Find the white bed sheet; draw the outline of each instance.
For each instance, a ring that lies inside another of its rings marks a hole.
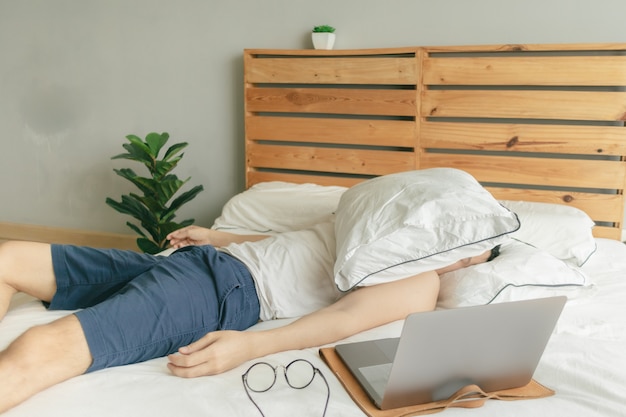
[[[598,238],[598,251],[584,268],[595,283],[594,287],[568,302],[536,372],[535,379],[556,391],[556,395],[549,398],[511,402],[489,401],[480,409],[448,409],[442,415],[450,416],[514,417],[527,416],[626,416],[626,244]],[[162,358],[134,365],[100,371],[75,378],[44,391],[3,415],[7,417],[58,416],[68,417],[141,416],[254,416],[259,414],[248,399],[242,385],[241,377],[252,361],[222,375],[192,379],[183,379],[172,376],[166,368],[166,359]],[[301,391],[290,389],[282,379],[268,393],[253,394],[266,416],[320,416],[326,393],[324,383],[317,377],[311,386]],[[0,348],[4,349],[16,336],[32,325],[48,322],[69,312],[47,312],[40,303],[24,295],[18,295],[13,301],[9,312],[0,325]],[[299,351],[288,351],[262,359],[274,364],[286,364],[297,358],[305,358],[321,369],[329,382],[331,393],[327,416],[364,416],[318,356],[318,348]],[[395,322],[349,338],[349,340],[362,340],[399,335],[402,322]],[[286,324],[285,320],[257,324],[252,331]]]

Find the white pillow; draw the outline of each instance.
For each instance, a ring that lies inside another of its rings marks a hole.
[[[334,270],[336,284],[340,290],[346,291],[358,285],[370,285],[403,278],[449,265],[461,259],[481,254],[504,241],[508,234],[519,228],[519,222],[516,215],[501,205],[467,172],[449,168],[434,168],[424,170],[404,172],[375,178],[353,186],[342,195],[337,209],[335,228],[337,243],[337,259]]]
[[[441,285],[438,302],[438,308],[453,308],[501,302],[545,297],[555,295],[567,295],[571,298],[580,290],[590,285],[589,279],[581,270],[560,260],[546,252],[517,241],[512,240],[501,247],[501,255],[489,262],[464,268],[441,275]]]
[[[330,221],[336,209],[340,197],[347,188],[336,186],[323,186],[312,184],[299,184],[275,181],[256,184],[247,190],[232,197],[223,208],[221,215],[215,221],[212,227],[216,229],[241,229],[263,233],[295,231],[309,228],[319,223]]]
[[[518,215],[521,225],[519,230],[511,234],[511,237],[518,240],[544,250],[558,258],[572,263],[578,266],[582,266],[596,250],[596,242],[593,236],[592,229],[596,223],[584,212],[574,207],[558,204],[518,201],[508,201],[504,200],[499,202]]]

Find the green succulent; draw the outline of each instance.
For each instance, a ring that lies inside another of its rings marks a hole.
[[[182,158],[184,154],[180,152],[189,144],[184,142],[175,144],[168,148],[162,159],[158,159],[160,151],[169,139],[169,134],[165,132],[160,134],[152,132],[148,134],[144,140],[134,135],[125,136],[129,143],[124,143],[123,148],[128,152],[111,157],[111,159],[127,159],[142,163],[149,171],[150,177],[139,176],[131,168],[114,169],[115,173],[133,183],[143,194],[131,193],[121,196],[121,202],[106,197],[106,203],[118,212],[129,215],[140,222],[141,227],[129,221],[126,225],[141,236],[137,239],[137,248],[146,253],[155,254],[167,248],[168,243],[166,236],[174,230],[193,224],[194,219],[188,219],[178,223],[174,221],[176,212],[181,206],[195,198],[197,194],[203,190],[203,186],[199,185],[181,194],[170,202],[173,197],[190,178],[181,180],[171,172]]]
[[[313,29],[313,33],[323,33],[321,32],[333,33],[335,32],[335,28],[331,26],[327,25],[321,25],[319,26],[315,26]]]

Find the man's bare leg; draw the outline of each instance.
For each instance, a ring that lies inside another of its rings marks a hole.
[[[0,414],[42,390],[72,377],[84,373],[91,363],[91,356],[80,323],[73,314],[48,324],[31,328],[18,338],[4,351],[0,355]],[[56,292],[56,282],[53,271],[50,245],[41,243],[21,242],[7,242],[0,245],[0,319],[6,314],[11,298],[18,291],[23,292],[45,301],[50,301]]]
[[[74,315],[70,315],[45,325],[33,327],[20,336],[4,351],[0,353],[0,410],[0,414],[11,408],[44,389],[73,377],[84,373],[91,364],[92,358],[81,326],[78,320]]]
[[[50,301],[57,290],[52,264],[50,245],[42,243],[24,242],[5,242],[0,245],[0,320],[5,316],[12,296],[19,291],[23,292],[45,301]]]

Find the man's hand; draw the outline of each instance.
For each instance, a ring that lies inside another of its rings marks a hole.
[[[169,234],[167,238],[170,242],[170,246],[177,249],[187,246],[196,245],[202,245],[213,244],[211,238],[212,230],[210,229],[192,225],[177,230]]]
[[[168,367],[173,374],[180,377],[189,378],[218,374],[232,369],[248,360],[255,359],[253,338],[256,332],[224,331],[211,332],[192,344],[180,348],[178,353],[167,356],[169,360]]]
[[[243,235],[195,226],[192,225],[182,228],[171,233],[167,236],[171,247],[176,249],[187,246],[196,245],[211,245],[215,247],[222,247],[227,246],[232,243],[252,242],[261,240],[270,237],[267,235]]]

